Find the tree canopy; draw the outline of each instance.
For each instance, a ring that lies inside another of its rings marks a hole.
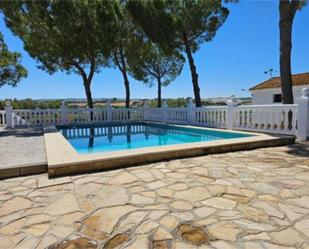
[[[82,76],[89,108],[93,108],[93,104],[90,86],[95,72],[99,71],[101,66],[105,64],[110,53],[111,48],[110,45],[113,38],[113,30],[115,26],[115,1],[105,1],[97,0],[81,1],[75,0],[69,1],[53,0],[32,1],[19,0],[15,1],[1,1],[0,8],[4,14],[7,26],[23,41],[25,50],[38,62],[38,67],[46,71],[51,74],[57,71],[63,71],[67,73],[76,73]]]
[[[132,72],[130,64],[134,61],[134,64],[137,60],[137,55],[136,51],[139,47],[143,46],[143,42],[140,35],[140,28],[133,24],[132,18],[128,11],[126,7],[126,2],[119,2],[117,9],[117,16],[115,28],[113,31],[114,37],[112,47],[112,54],[111,59],[112,63],[121,73],[123,78],[126,94],[126,108],[130,108],[130,84],[128,74],[132,75]]]
[[[161,87],[169,85],[174,79],[180,74],[184,64],[184,57],[176,49],[173,54],[166,55],[162,49],[157,45],[150,41],[149,41],[139,48],[136,52],[139,56],[137,63],[131,65],[133,75],[136,79],[141,80],[148,86],[151,87],[157,84],[157,90],[158,94],[157,101],[157,107],[162,107]]]
[[[4,38],[1,32],[0,33],[0,87],[4,85],[16,86],[19,81],[23,78],[27,77],[27,71],[21,64],[21,58],[22,58],[21,54],[17,52],[10,52],[4,40]]]
[[[168,53],[176,49],[178,49],[185,52],[190,66],[194,94],[196,106],[201,106],[201,102],[200,91],[198,81],[198,75],[194,61],[193,55],[199,48],[202,43],[211,41],[219,28],[225,21],[229,13],[228,9],[223,6],[221,1],[207,0],[160,0],[138,1],[131,0],[128,4],[128,8],[135,21],[140,25],[147,36],[162,47]]]

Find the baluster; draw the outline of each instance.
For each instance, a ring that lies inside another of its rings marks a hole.
[[[284,130],[287,131],[288,131],[288,111],[286,108],[284,111]]]

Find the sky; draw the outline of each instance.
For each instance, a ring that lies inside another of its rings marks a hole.
[[[279,6],[278,1],[249,1],[242,0],[237,3],[226,4],[230,11],[229,16],[212,41],[208,43],[204,43],[194,56],[198,74],[202,98],[221,97],[227,97],[233,95],[240,97],[250,96],[249,88],[269,78],[264,72],[272,67],[275,71],[274,76],[279,74]],[[28,70],[28,77],[20,82],[17,87],[3,86],[0,90],[0,99],[11,98],[21,99],[26,98],[38,99],[47,98],[85,98],[81,76],[73,74],[69,75],[59,72],[51,75],[37,68],[37,64],[23,48],[22,41],[17,37],[6,27],[2,17],[0,14],[0,29],[10,50],[19,52],[23,55],[22,63]],[[309,35],[308,31],[309,19],[309,4],[295,15],[293,28],[292,73],[298,73],[309,72]],[[92,85],[93,98],[107,98],[112,97],[123,98],[125,94],[123,81],[120,72],[111,68],[107,68],[95,75]],[[167,87],[163,88],[162,92],[163,98],[192,97],[193,93],[191,75],[187,61],[181,75]],[[130,78],[131,98],[156,98],[156,87],[148,88],[143,83]]]

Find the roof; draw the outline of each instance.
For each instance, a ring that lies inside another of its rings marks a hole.
[[[273,88],[277,88],[281,86],[281,78],[279,77],[273,77],[249,89],[250,91],[255,90],[268,89]],[[309,85],[309,72],[305,73],[292,75],[292,78],[293,86],[308,85]]]

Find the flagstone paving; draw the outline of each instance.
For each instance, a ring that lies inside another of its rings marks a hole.
[[[199,157],[153,164],[110,171],[59,178],[48,180],[46,174],[8,179],[0,181],[0,248],[6,249],[13,248],[18,249],[45,248],[60,249],[88,248],[119,249],[123,248],[140,249],[148,248],[159,249],[169,248],[182,249],[232,248],[251,249],[309,248],[309,143],[303,143],[290,146]]]

